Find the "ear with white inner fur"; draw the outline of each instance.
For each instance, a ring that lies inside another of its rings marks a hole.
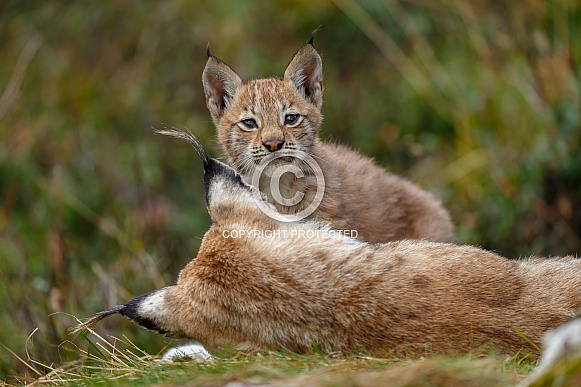
[[[214,124],[217,125],[224,112],[229,108],[236,93],[237,88],[242,85],[242,81],[235,71],[217,58],[209,54],[208,59],[202,77],[203,86],[206,98],[206,103],[211,115]]]
[[[320,56],[311,44],[309,42],[299,50],[290,63],[285,71],[284,76],[284,81],[290,81],[304,98],[318,108],[322,107],[323,94],[322,73],[322,60]]]

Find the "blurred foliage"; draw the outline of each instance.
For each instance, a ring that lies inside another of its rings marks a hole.
[[[74,358],[63,342],[75,339],[66,332],[81,317],[175,281],[180,268],[194,256],[209,222],[203,197],[201,164],[191,148],[174,140],[153,135],[153,130],[166,124],[194,131],[215,156],[219,155],[200,80],[205,60],[205,45],[211,41],[213,53],[234,67],[243,78],[281,75],[289,60],[317,26],[323,26],[314,44],[323,55],[325,82],[323,139],[350,144],[392,171],[406,176],[439,195],[453,216],[459,242],[479,245],[508,256],[575,254],[581,252],[581,118],[580,113],[581,3],[570,0],[522,0],[518,2],[430,0],[217,1],[57,1],[8,0],[0,3],[0,342],[42,372],[34,360],[54,365]],[[116,336],[126,334],[133,343],[154,354],[168,341],[113,317],[98,329]],[[15,373],[34,375],[12,353],[0,346],[0,379]]]

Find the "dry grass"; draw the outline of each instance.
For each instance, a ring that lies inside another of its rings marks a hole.
[[[305,355],[283,352],[272,352],[248,354],[225,350],[212,361],[201,363],[185,360],[168,363],[162,362],[160,357],[147,354],[126,338],[103,337],[89,328],[89,334],[78,336],[75,340],[62,344],[63,349],[77,354],[77,360],[56,366],[42,364],[30,358],[20,360],[28,366],[34,364],[48,370],[43,376],[34,368],[37,378],[15,377],[10,381],[17,385],[88,386],[128,385],[132,386],[151,385],[176,386],[222,386],[226,385],[237,386],[373,386],[381,385],[400,386],[514,386],[531,371],[533,364],[517,357],[509,359],[502,359],[496,356],[473,358],[469,356],[457,357],[436,357],[417,360],[405,359],[380,359],[367,356],[328,356],[315,351]]]

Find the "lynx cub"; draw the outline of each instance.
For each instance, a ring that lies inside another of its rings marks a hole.
[[[438,241],[453,241],[453,228],[448,213],[434,196],[408,181],[387,172],[362,155],[342,145],[324,143],[319,140],[318,134],[323,118],[321,111],[323,94],[321,58],[313,46],[312,39],[298,51],[281,78],[258,79],[245,82],[228,66],[208,52],[208,60],[202,76],[207,105],[216,128],[219,142],[229,161],[248,181],[262,160],[273,152],[291,150],[306,152],[318,165],[324,177],[324,195],[320,204],[310,217],[329,223],[334,230],[357,230],[359,239],[370,242],[383,242],[408,238],[422,238]],[[291,198],[299,191],[304,199],[292,206],[278,201],[271,190],[272,169],[285,163],[298,165],[300,161],[283,157],[268,166],[260,178],[259,189],[281,214],[296,214],[312,202],[318,187],[314,174],[305,167],[302,178],[290,173],[281,175],[278,188],[283,198]]]

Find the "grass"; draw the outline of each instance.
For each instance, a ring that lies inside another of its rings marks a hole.
[[[235,381],[241,386],[261,385],[276,386],[375,386],[379,385],[400,386],[514,386],[531,371],[533,364],[525,358],[516,357],[505,359],[495,356],[474,358],[469,356],[455,357],[432,357],[418,360],[404,359],[380,359],[367,356],[329,356],[316,351],[303,355],[286,352],[269,352],[249,354],[226,350],[216,356],[213,361],[198,363],[186,360],[167,363],[161,361],[160,357],[147,354],[126,338],[104,337],[89,329],[90,334],[78,337],[84,346],[67,342],[62,345],[63,349],[77,353],[78,359],[56,367],[41,364],[48,372],[35,378],[15,377],[11,382],[17,385],[86,386],[135,386],[152,385],[175,386],[222,386]]]
[[[577,357],[559,363],[543,374],[536,378],[534,382],[530,384],[530,387],[571,386],[577,386],[581,385],[581,358]]]

